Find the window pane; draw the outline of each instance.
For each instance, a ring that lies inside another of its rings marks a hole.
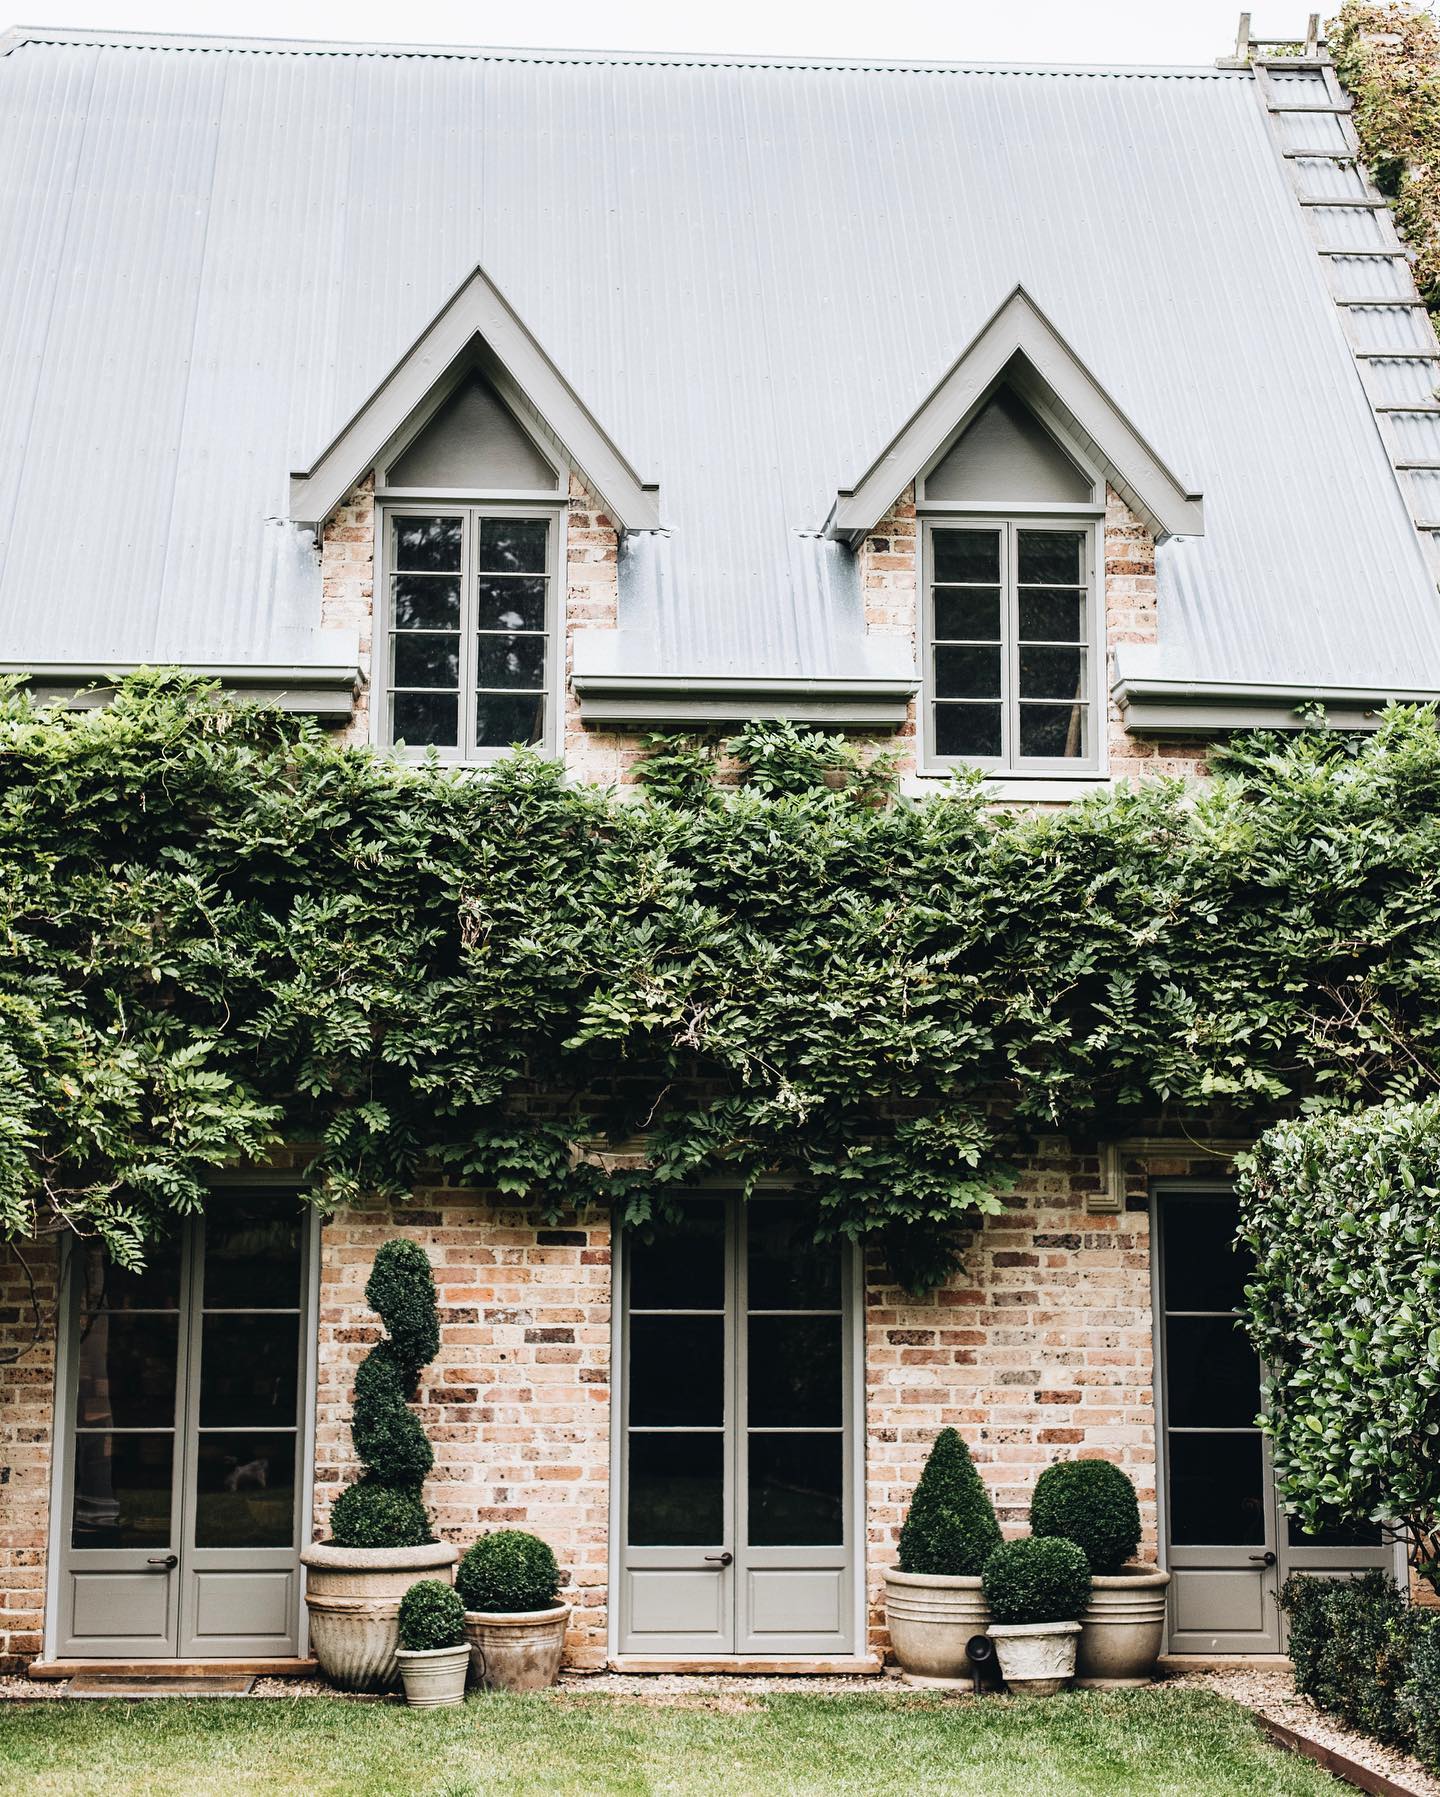
[[[932,532],[932,553],[933,579],[937,582],[965,582],[998,584],[1000,577],[1000,534],[995,531],[937,529]]]
[[[935,752],[942,757],[997,758],[1001,753],[1001,709],[999,705],[971,704],[937,704],[934,708],[934,730]]]
[[[458,699],[455,695],[398,693],[392,696],[392,739],[414,746],[432,745],[454,748],[458,743]]]
[[[752,1428],[838,1427],[842,1421],[840,1319],[833,1316],[807,1317],[751,1316],[748,1325],[748,1421]]]
[[[477,684],[480,688],[511,687],[533,689],[545,685],[546,637],[538,635],[480,635],[477,644]]]
[[[748,1540],[753,1546],[837,1545],[843,1543],[843,1438],[839,1434],[772,1436],[750,1434],[748,1439],[749,1489]]]
[[[724,1304],[724,1212],[721,1200],[687,1201],[682,1220],[674,1224],[656,1223],[652,1240],[636,1236],[627,1239],[631,1309],[722,1309]]]
[[[1257,1433],[1240,1435],[1172,1434],[1169,1438],[1170,1482],[1169,1486],[1170,1538],[1176,1545],[1261,1545],[1265,1539],[1265,1512],[1267,1502],[1263,1487],[1261,1436]]]
[[[170,1547],[173,1437],[169,1434],[112,1435],[79,1433],[75,1438],[75,1471],[72,1545],[77,1548]]]
[[[1019,689],[1021,697],[1038,698],[1084,698],[1084,653],[1080,648],[1046,647],[1021,647],[1019,655]]]
[[[1085,584],[1084,550],[1085,537],[1083,532],[1022,530],[1018,534],[1017,577],[1020,584]]]
[[[400,633],[393,638],[393,684],[401,686],[456,688],[459,680],[459,637],[452,634],[437,635]]]
[[[1000,610],[1000,593],[998,588],[937,588],[933,592],[934,633],[937,640],[949,639],[999,641],[1001,637]]]
[[[452,629],[458,627],[460,614],[460,581],[458,577],[444,576],[394,575],[392,579],[392,619],[395,629]]]
[[[545,628],[545,607],[548,582],[545,578],[482,576],[478,582],[478,609],[477,624],[480,629],[541,630]]]
[[[1084,638],[1084,595],[1078,591],[1065,589],[1021,589],[1018,596],[1019,632],[1021,640],[1040,641],[1081,642]]]
[[[1086,755],[1086,706],[1082,705],[1021,705],[1020,710],[1020,753],[1021,757],[1078,758]]]
[[[177,1364],[178,1320],[177,1313],[120,1313],[102,1313],[82,1320],[78,1357],[77,1427],[113,1426],[123,1428],[172,1427],[175,1420]]]
[[[531,744],[542,740],[544,723],[544,694],[507,695],[482,692],[477,701],[477,746],[484,748],[507,748],[517,743]]]
[[[720,1434],[630,1434],[629,1441],[628,1539],[632,1546],[690,1545],[720,1548],[724,1543],[724,1435]]]
[[[295,1194],[242,1194],[216,1203],[206,1217],[203,1298],[206,1311],[227,1308],[267,1309],[299,1306],[303,1204]]]
[[[1174,1427],[1252,1427],[1261,1404],[1259,1362],[1234,1317],[1168,1317],[1165,1330],[1168,1421]]]
[[[294,1533],[295,1487],[295,1436],[288,1434],[237,1433],[201,1434],[198,1446],[195,1546],[206,1548],[251,1547],[284,1547],[292,1544]]]
[[[722,1426],[724,1422],[724,1319],[720,1316],[631,1316],[629,1339],[630,1404],[629,1421],[633,1427]]]
[[[545,570],[548,526],[544,520],[486,518],[481,521],[478,567],[485,572],[539,573]]]
[[[83,1303],[86,1310],[177,1309],[179,1300],[179,1278],[180,1243],[177,1235],[146,1244],[146,1266],[141,1272],[129,1272],[114,1265],[98,1242],[92,1241],[83,1244]]]
[[[296,1419],[299,1330],[297,1313],[247,1315],[234,1312],[222,1312],[204,1317],[201,1366],[200,1423],[202,1427],[273,1427],[293,1425]]]
[[[766,1200],[748,1204],[748,1307],[751,1311],[773,1309],[838,1309],[840,1305],[841,1243],[817,1243],[814,1238],[814,1213],[808,1207],[783,1200]]]
[[[1248,1250],[1235,1251],[1233,1243],[1238,1217],[1238,1204],[1232,1197],[1167,1196],[1161,1202],[1161,1229],[1165,1306],[1168,1311],[1235,1311],[1241,1306],[1243,1285],[1252,1263]]]
[[[394,566],[400,570],[459,572],[461,565],[464,520],[459,516],[399,516],[393,519]]]
[[[997,697],[1001,690],[1001,656],[999,647],[965,648],[943,646],[935,648],[935,691],[939,697]]]

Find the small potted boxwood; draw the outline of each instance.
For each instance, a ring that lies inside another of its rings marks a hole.
[[[489,1689],[523,1691],[547,1688],[556,1683],[570,1607],[558,1601],[560,1574],[554,1554],[544,1540],[521,1530],[504,1530],[485,1535],[463,1555],[456,1573],[456,1589],[465,1609],[464,1623],[477,1681]]]
[[[470,1661],[463,1603],[452,1586],[434,1579],[416,1582],[405,1594],[399,1606],[398,1627],[400,1646],[397,1656],[407,1704],[413,1707],[442,1707],[462,1704]]]
[[[1082,1627],[1076,1662],[1077,1684],[1105,1689],[1150,1683],[1163,1641],[1169,1571],[1134,1559],[1142,1531],[1135,1487],[1123,1470],[1107,1460],[1099,1459],[1060,1463],[1045,1470],[1036,1483],[1030,1510],[1031,1535],[1069,1539],[1083,1550],[1093,1576],[1090,1600],[1080,1619]]]
[[[898,1565],[886,1572],[886,1623],[893,1650],[908,1683],[958,1688],[974,1676],[965,1646],[972,1637],[984,1632],[989,1619],[980,1577],[988,1557],[1001,1542],[1001,1533],[990,1498],[962,1439],[952,1427],[938,1434],[917,1485],[899,1540]]]
[[[1001,1674],[1010,1690],[1018,1695],[1049,1696],[1068,1683],[1074,1674],[1079,1621],[1090,1595],[1091,1575],[1084,1554],[1073,1542],[1060,1538],[1031,1537],[1002,1543],[985,1563],[983,1587],[993,1618],[988,1631],[995,1644]]]

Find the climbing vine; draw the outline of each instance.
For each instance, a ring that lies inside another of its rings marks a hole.
[[[1366,741],[1315,731],[1239,744],[1202,791],[1157,781],[1044,815],[996,814],[975,778],[915,804],[886,797],[893,779],[798,732],[758,726],[721,748],[739,785],[698,777],[629,801],[567,783],[560,767],[524,753],[478,776],[337,746],[314,725],[151,675],[99,711],[35,713],[20,696],[0,697],[0,1233],[15,1240],[58,1229],[101,1234],[124,1262],[178,1214],[202,1207],[214,1168],[310,1141],[312,1189],[328,1205],[372,1194],[403,1203],[422,1168],[552,1211],[601,1200],[642,1224],[698,1178],[785,1176],[814,1201],[817,1230],[876,1241],[913,1285],[942,1279],[955,1262],[957,1230],[997,1204],[1016,1150],[1037,1136],[1209,1118],[1233,1133],[1293,1108],[1335,1107],[1434,1090],[1440,1060],[1440,740],[1430,714],[1394,709]]]

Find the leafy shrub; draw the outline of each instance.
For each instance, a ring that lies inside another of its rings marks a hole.
[[[1405,1679],[1399,1690],[1399,1705],[1405,1720],[1405,1730],[1411,1750],[1430,1768],[1440,1771],[1440,1622],[1431,1614],[1417,1614],[1412,1636]]]
[[[331,1540],[335,1545],[352,1548],[383,1548],[421,1545],[433,1539],[428,1513],[417,1490],[394,1487],[363,1478],[339,1494],[330,1513]]]
[[[1031,1537],[1001,1543],[986,1561],[983,1574],[983,1592],[994,1620],[1003,1624],[1028,1624],[1077,1620],[1086,1607],[1091,1589],[1091,1573],[1084,1552],[1073,1542],[1060,1537]]]
[[[991,1500],[964,1441],[953,1428],[944,1428],[936,1438],[916,1488],[898,1541],[898,1570],[909,1573],[952,1576],[978,1576],[1002,1538]]]
[[[1282,1588],[1279,1602],[1289,1621],[1289,1646],[1297,1687],[1321,1707],[1383,1743],[1405,1745],[1410,1737],[1410,1717],[1399,1696],[1408,1674],[1409,1652],[1422,1618],[1408,1607],[1403,1593],[1385,1572],[1373,1571],[1352,1579],[1329,1579],[1291,1575]]]
[[[1132,1481],[1120,1468],[1107,1460],[1084,1460],[1057,1464],[1044,1470],[1037,1480],[1028,1515],[1033,1536],[1067,1538],[1083,1550],[1092,1574],[1113,1575],[1134,1555],[1140,1539],[1141,1527],[1137,1495]]]
[[[545,1610],[556,1605],[559,1587],[559,1570],[552,1549],[537,1537],[521,1530],[501,1530],[485,1535],[464,1554],[457,1569],[455,1585],[466,1610],[474,1612],[521,1612]]]
[[[433,1539],[420,1491],[433,1463],[433,1449],[408,1403],[421,1367],[439,1350],[439,1326],[434,1281],[424,1249],[410,1239],[398,1238],[380,1245],[366,1287],[366,1298],[386,1326],[387,1336],[371,1349],[356,1372],[351,1435],[366,1472],[360,1481],[337,1499],[331,1514],[331,1539],[336,1545],[357,1548],[419,1545]]]
[[[398,1625],[401,1646],[406,1650],[418,1652],[461,1646],[464,1641],[464,1605],[453,1588],[441,1580],[419,1580],[406,1591],[399,1606]]]

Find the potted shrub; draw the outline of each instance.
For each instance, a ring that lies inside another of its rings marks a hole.
[[[1142,1685],[1150,1682],[1163,1641],[1169,1572],[1133,1558],[1142,1532],[1135,1486],[1121,1468],[1104,1459],[1060,1463],[1045,1470],[1037,1481],[1029,1513],[1032,1536],[1070,1539],[1084,1552],[1092,1574],[1091,1600],[1080,1618],[1082,1629],[1076,1662],[1077,1684],[1102,1688]]]
[[[398,1238],[380,1246],[365,1291],[366,1301],[381,1318],[387,1333],[356,1370],[351,1436],[366,1472],[333,1503],[329,1541],[307,1547],[300,1556],[307,1569],[306,1597],[312,1650],[326,1675],[343,1689],[380,1690],[394,1683],[397,1674],[398,1614],[402,1597],[414,1583],[443,1571],[447,1579],[458,1550],[435,1540],[421,1492],[434,1458],[421,1424],[408,1407],[420,1371],[438,1352],[439,1335],[434,1282],[424,1251],[413,1241]]]
[[[995,1644],[1000,1670],[1007,1686],[1018,1695],[1050,1696],[1070,1681],[1074,1673],[1080,1616],[1089,1600],[1091,1577],[1085,1555],[1074,1543],[1059,1537],[1032,1537],[1002,1543],[986,1562],[982,1586],[993,1617],[988,1631]]]
[[[990,1616],[983,1597],[981,1574],[988,1557],[1002,1541],[992,1503],[964,1442],[952,1427],[938,1434],[918,1482],[899,1541],[897,1566],[886,1571],[886,1623],[892,1646],[906,1681],[919,1685],[958,1686],[974,1676],[965,1646],[972,1637],[985,1631]]]
[[[462,1558],[456,1574],[456,1590],[464,1606],[464,1621],[477,1681],[489,1689],[524,1691],[546,1688],[556,1683],[570,1607],[557,1601],[560,1579],[555,1556],[545,1541],[521,1530],[502,1530],[483,1536]]]
[[[462,1704],[470,1659],[462,1600],[451,1585],[432,1578],[412,1584],[401,1600],[398,1613],[399,1650],[397,1656],[407,1704],[413,1707],[441,1707]]]

